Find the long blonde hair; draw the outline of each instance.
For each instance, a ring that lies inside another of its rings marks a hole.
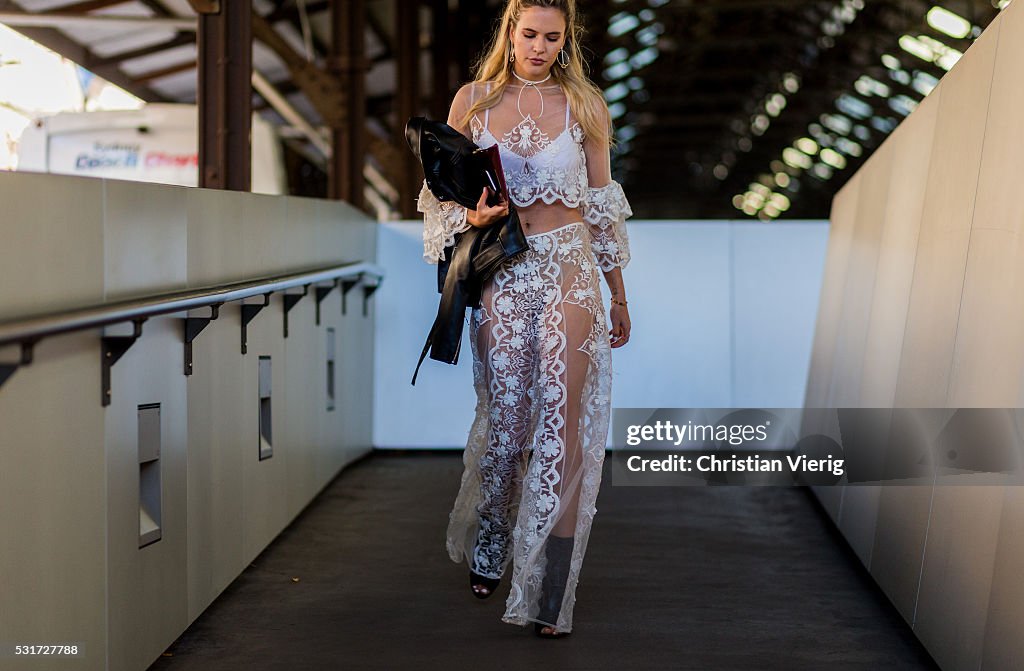
[[[601,89],[589,79],[579,47],[584,30],[577,18],[576,0],[508,0],[498,29],[492,37],[489,45],[475,67],[474,82],[494,81],[495,86],[470,106],[460,123],[461,127],[466,127],[471,117],[478,112],[495,106],[500,100],[507,85],[513,77],[509,54],[511,43],[509,36],[511,28],[518,23],[524,9],[535,7],[552,8],[561,11],[565,18],[566,26],[564,49],[570,64],[564,69],[556,63],[551,66],[552,77],[561,87],[567,98],[569,106],[587,135],[597,137],[607,134],[610,145],[614,145],[613,129]]]

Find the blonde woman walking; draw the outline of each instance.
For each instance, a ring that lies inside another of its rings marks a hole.
[[[633,214],[621,188],[610,175],[611,119],[600,89],[587,78],[579,48],[580,29],[574,0],[510,0],[472,82],[461,87],[451,105],[448,123],[482,147],[498,144],[510,197],[519,212],[530,249],[498,270],[486,283],[469,322],[477,409],[464,455],[464,471],[446,535],[450,559],[469,563],[471,590],[480,599],[492,595],[507,572],[510,585],[503,622],[524,626],[533,621],[537,635],[557,638],[571,633],[576,588],[596,508],[610,413],[611,351],[629,342],[630,322],[621,270],[630,260],[624,220]],[[492,224],[506,214],[508,205],[487,206],[485,189],[475,210],[436,200],[423,184],[418,207],[424,214],[425,261],[436,264],[459,232]],[[610,309],[606,315],[599,279],[602,273],[610,291]]]

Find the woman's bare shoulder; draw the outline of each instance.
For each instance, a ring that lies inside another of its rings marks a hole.
[[[459,87],[452,99],[450,107],[454,115],[457,114],[464,114],[471,106],[476,99],[472,85],[472,81]]]
[[[597,88],[589,88],[583,89],[583,104],[591,110],[595,115],[606,118],[610,116],[607,101]]]
[[[479,82],[471,81],[462,84],[457,90],[452,100],[453,106],[458,106],[464,108],[468,108],[472,102],[478,99],[483,93],[484,89]]]

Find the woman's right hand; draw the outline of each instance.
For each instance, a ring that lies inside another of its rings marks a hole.
[[[477,203],[476,209],[467,211],[467,220],[473,227],[484,228],[488,227],[498,220],[507,215],[509,211],[507,202],[503,200],[497,205],[493,206],[488,206],[486,201],[488,196],[489,188],[485,186]]]

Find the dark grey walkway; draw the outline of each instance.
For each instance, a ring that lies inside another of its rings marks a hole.
[[[469,592],[467,568],[449,561],[443,547],[447,517],[461,474],[460,453],[373,456],[344,471],[190,628],[151,669],[157,671],[356,669],[544,669],[554,671],[618,669],[806,669],[853,670],[937,668],[804,489],[743,487],[612,487],[608,467],[577,595],[573,636],[559,640],[538,640],[530,630],[500,623],[508,581],[492,599],[480,602]]]

